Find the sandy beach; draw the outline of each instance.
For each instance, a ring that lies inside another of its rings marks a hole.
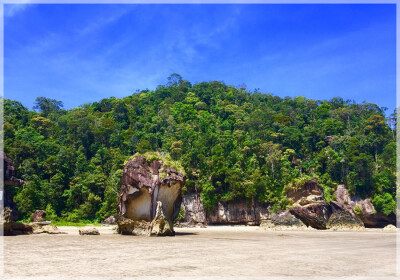
[[[396,275],[396,233],[377,230],[369,230],[361,232],[305,231],[271,231],[256,227],[234,226],[212,226],[205,228],[176,228],[176,237],[146,237],[122,236],[114,233],[113,227],[98,227],[101,236],[79,236],[77,227],[58,227],[68,234],[51,235],[45,234],[4,237],[4,277],[11,279],[20,276],[30,276],[34,278],[46,276],[73,277],[97,277],[110,276],[118,278],[123,277],[148,276],[183,277],[196,276],[250,276],[254,277],[267,276],[344,276],[383,277],[387,279]]]

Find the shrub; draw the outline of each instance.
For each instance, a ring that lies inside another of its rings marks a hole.
[[[362,207],[360,205],[356,205],[353,209],[354,213],[359,216],[362,216],[363,212],[362,211]]]
[[[389,193],[386,193],[382,195],[381,194],[375,195],[373,199],[372,198],[372,202],[377,212],[384,213],[382,214],[388,215],[393,212],[395,212],[396,204],[395,200],[393,198]]]
[[[176,223],[184,219],[185,217],[185,210],[184,206],[181,205],[180,211],[177,218],[174,220],[174,223]]]

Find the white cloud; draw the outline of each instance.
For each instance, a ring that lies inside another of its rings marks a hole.
[[[27,9],[30,5],[27,5],[31,3],[31,1],[29,0],[23,0],[16,4],[5,4],[4,7],[4,16],[7,17],[12,17],[17,14]]]

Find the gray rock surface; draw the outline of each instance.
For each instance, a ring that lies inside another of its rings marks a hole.
[[[79,229],[79,235],[100,235],[100,234],[98,230],[99,229],[93,228],[89,229]]]

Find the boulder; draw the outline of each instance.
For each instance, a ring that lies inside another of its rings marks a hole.
[[[117,232],[123,235],[132,235],[139,236],[144,235],[148,236],[149,234],[150,223],[146,221],[142,220],[143,221],[135,221],[131,219],[120,217],[117,221]]]
[[[12,220],[12,212],[11,208],[7,207],[3,209],[3,212],[1,216],[1,222],[3,225],[4,235],[14,235],[25,234],[29,234],[33,232],[33,230],[32,226],[26,223],[18,223]]]
[[[117,224],[117,219],[112,215],[102,221],[102,224],[105,225],[113,225]]]
[[[296,186],[290,189],[286,190],[287,197],[293,201],[294,206],[303,206],[314,203],[325,203],[323,189],[318,184],[317,179],[312,179],[309,181],[305,182],[303,186]]]
[[[297,230],[306,229],[307,227],[301,220],[297,218],[288,211],[282,211],[278,213],[274,213],[270,215],[269,219],[262,220],[260,226],[263,228],[277,230]]]
[[[63,232],[59,231],[59,229],[54,225],[49,224],[45,223],[38,222],[34,222],[29,224],[33,229],[33,233],[36,234],[40,234],[44,233],[49,234],[66,234]]]
[[[297,218],[288,211],[280,211],[282,212],[272,214],[271,216],[271,220],[275,226],[295,227],[305,227],[305,225],[301,220]]]
[[[79,229],[79,235],[100,235],[99,231],[95,228],[90,228],[92,229]]]
[[[312,204],[305,206],[298,206],[294,207],[289,210],[291,214],[292,214],[303,222],[306,226],[310,226],[317,229],[327,229],[327,223],[331,213],[331,209],[328,204],[324,203]]]
[[[167,219],[163,211],[162,204],[162,202],[158,201],[157,204],[156,214],[152,222],[151,223],[149,230],[149,235],[152,236],[171,236],[175,235],[171,221]]]
[[[391,224],[388,225],[383,228],[383,232],[384,231],[396,232],[397,231],[397,227]]]
[[[291,214],[302,221],[306,226],[310,226],[317,229],[326,229],[328,220],[332,212],[331,208],[325,201],[324,197],[323,190],[318,184],[316,179],[312,179],[304,184],[303,186],[296,186],[286,191],[287,197],[293,201],[293,207],[289,210]]]
[[[119,194],[118,213],[120,221],[116,223],[124,227],[118,232],[129,232],[131,228],[127,229],[126,220],[152,222],[156,216],[158,201],[161,201],[162,212],[170,224],[178,217],[182,200],[181,190],[184,185],[186,178],[183,170],[178,163],[172,161],[168,155],[151,153],[143,155],[135,155],[125,164],[123,172],[121,189]],[[136,224],[129,223],[133,226]]]
[[[363,223],[359,217],[351,215],[348,211],[342,210],[341,211],[337,211],[333,212],[329,219],[327,223],[327,228],[334,230],[361,230],[365,228]]]
[[[30,218],[31,222],[41,222],[45,220],[46,215],[46,211],[44,210],[36,210],[31,216]]]

